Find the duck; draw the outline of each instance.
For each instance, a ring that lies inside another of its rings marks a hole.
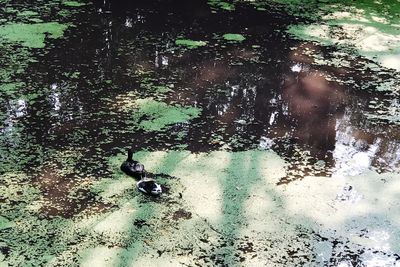
[[[156,183],[154,179],[150,178],[147,178],[146,176],[143,178],[138,182],[137,181],[137,186],[138,190],[145,194],[154,196],[158,196],[161,195],[162,191],[162,190],[161,186],[157,183]]]
[[[137,161],[133,160],[133,152],[130,148],[128,151],[128,156],[127,160],[122,163],[120,169],[125,173],[130,176],[140,180],[136,184],[138,190],[145,194],[156,196],[160,195],[162,192],[162,187],[157,183],[156,183],[154,179],[147,177],[147,173],[145,170],[144,165]]]
[[[143,175],[144,175],[145,171],[144,165],[137,161],[133,160],[133,152],[130,148],[128,151],[128,156],[127,160],[122,163],[120,169],[125,173],[128,175],[137,179],[142,179]]]

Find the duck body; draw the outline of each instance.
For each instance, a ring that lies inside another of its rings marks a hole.
[[[129,149],[128,152],[128,156],[127,160],[122,163],[120,169],[125,173],[128,175],[137,179],[141,179],[145,171],[144,166],[144,165],[137,161],[133,160],[133,154],[132,150]]]
[[[145,179],[141,179],[138,183],[137,181],[137,187],[139,191],[146,194],[156,196],[160,195],[162,193],[162,189],[160,185],[157,183],[156,183],[154,179],[147,178],[143,178]]]
[[[154,196],[158,196],[162,193],[162,189],[160,185],[156,183],[154,179],[148,178],[146,176],[146,172],[143,164],[137,161],[133,160],[133,153],[130,148],[128,151],[128,156],[127,160],[122,163],[120,168],[126,174],[139,180],[136,185],[138,190],[145,194]]]

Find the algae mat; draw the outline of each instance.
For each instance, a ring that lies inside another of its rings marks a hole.
[[[82,214],[70,219],[43,220],[34,213],[45,203],[39,192],[27,184],[23,175],[5,174],[0,177],[8,183],[0,189],[8,201],[12,201],[14,193],[22,190],[26,196],[20,207],[20,214],[12,220],[2,220],[3,239],[2,248],[12,248],[5,264],[22,265],[30,262],[34,265],[45,263],[49,266],[77,264],[84,266],[179,266],[200,264],[204,266],[226,265],[231,266],[271,266],[306,265],[319,266],[331,264],[332,256],[337,258],[336,264],[343,264],[356,255],[368,264],[383,263],[387,266],[395,262],[399,242],[397,216],[393,211],[399,205],[396,190],[399,186],[399,175],[382,175],[369,171],[353,177],[339,175],[333,178],[307,177],[302,181],[283,186],[276,186],[279,179],[285,175],[287,163],[274,152],[259,150],[241,152],[219,151],[195,154],[188,151],[139,152],[134,155],[170,190],[159,198],[153,199],[142,195],[134,190],[134,181],[117,169],[125,154],[110,158],[110,167],[113,171],[113,178],[88,182],[88,189],[99,194],[100,201],[115,206],[110,211],[99,214]],[[33,241],[34,245],[22,246],[21,239]],[[33,228],[42,229],[36,232]]]
[[[399,266],[399,219],[397,214],[400,158],[398,79],[396,68],[398,13],[398,1],[366,1],[347,4],[309,1],[182,1],[135,1],[131,3],[112,1],[24,1],[16,3],[0,0],[0,61],[3,68],[0,72],[0,266],[370,266]],[[128,148],[136,150],[135,159],[140,160],[163,187],[165,193],[159,198],[148,197],[137,191],[134,180],[118,170]]]

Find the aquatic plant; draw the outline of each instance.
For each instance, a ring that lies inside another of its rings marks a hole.
[[[138,124],[138,127],[143,129],[147,131],[158,131],[164,128],[173,124],[181,122],[185,122],[197,117],[200,113],[200,109],[193,107],[187,107],[175,105],[169,105],[165,103],[157,101],[151,98],[147,98],[145,99],[139,99],[135,101],[137,108],[133,115],[133,121]]]
[[[240,42],[245,40],[246,39],[243,35],[239,34],[227,33],[228,34],[224,34],[223,37],[225,40],[232,41],[236,41]]]
[[[176,46],[177,45],[185,46],[191,48],[195,48],[201,46],[205,46],[207,43],[204,41],[198,41],[187,39],[177,39],[175,42]]]
[[[41,48],[45,47],[45,41],[46,33],[49,38],[56,39],[62,37],[64,32],[69,26],[56,22],[48,22],[46,23],[41,23],[27,24],[21,23],[7,24],[0,27],[0,38],[5,39],[12,42],[17,42],[25,46],[32,48]]]

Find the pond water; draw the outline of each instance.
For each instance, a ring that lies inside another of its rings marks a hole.
[[[302,15],[284,1],[135,1],[131,3],[112,1],[77,2],[71,1],[0,1],[0,96],[0,161],[2,213],[0,217],[0,263],[12,266],[50,264],[105,266],[162,266],[170,265],[251,266],[258,264],[276,266],[398,266],[398,218],[388,216],[385,210],[395,208],[400,165],[400,128],[399,73],[393,56],[382,59],[374,54],[358,53],[357,46],[346,47],[339,43],[327,43],[293,33],[304,25],[315,25],[320,17],[309,16],[324,5],[306,2]],[[168,191],[161,199],[146,198],[135,191],[134,182],[118,171],[129,147]],[[248,214],[257,193],[266,210],[291,209],[290,203],[309,203],[285,213]],[[342,24],[332,34],[332,40],[349,38]],[[183,233],[190,235],[192,231],[204,234],[196,243],[190,243]],[[394,25],[397,17],[383,10],[382,17],[389,20],[386,26]],[[331,202],[340,205],[359,203],[375,209],[351,206],[328,208]],[[278,230],[261,228],[270,219],[282,227]],[[322,203],[315,213],[305,215],[316,200]],[[193,199],[197,192],[206,199],[202,206]],[[350,207],[362,220],[358,221],[345,212]],[[325,221],[321,218],[337,211],[344,213]],[[375,200],[387,192],[387,202]],[[268,197],[257,191],[260,187],[268,193]],[[396,8],[400,8],[397,1],[388,1]],[[171,233],[180,228],[179,238]],[[387,42],[396,42],[398,33]],[[25,244],[36,243],[29,251]],[[328,9],[322,9],[325,16],[330,14]],[[50,252],[45,249],[56,244]]]

